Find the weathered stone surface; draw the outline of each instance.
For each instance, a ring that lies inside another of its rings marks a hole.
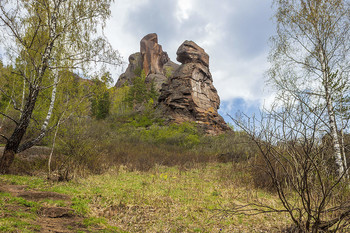
[[[188,41],[186,40],[179,48],[177,51],[177,61],[181,62],[182,64],[193,63],[200,63],[207,67],[209,67],[209,55],[205,52],[203,48],[199,47],[197,44],[192,41]]]
[[[166,82],[168,78],[164,75],[160,74],[149,74],[146,78],[146,80],[145,78],[146,83],[153,83],[155,90],[159,92],[161,90],[162,84]]]
[[[150,74],[164,74],[163,66],[170,60],[167,54],[167,53],[162,50],[162,46],[158,44],[158,37],[156,33],[152,33],[147,35],[141,40],[140,45],[140,49],[142,57],[142,66],[146,76]]]
[[[201,48],[193,42],[185,41],[180,47],[178,51],[178,60],[183,63],[174,73],[167,83],[163,84],[159,101],[160,107],[169,120],[178,123],[189,121],[194,121],[201,125],[206,132],[210,134],[218,134],[230,129],[226,124],[221,116],[217,112],[220,104],[220,100],[217,91],[213,85],[212,77],[208,67],[209,63],[209,57],[202,48]]]
[[[157,34],[153,33],[147,35],[141,40],[140,45],[140,50],[141,52],[130,55],[128,68],[126,70],[119,78],[115,86],[115,87],[120,88],[125,84],[132,85],[133,80],[136,76],[135,71],[139,71],[143,70],[146,76],[146,83],[153,82],[155,85],[155,90],[160,91],[162,85],[172,74],[179,66],[179,65],[171,61],[168,56],[167,53],[162,50],[162,46],[158,44],[158,39]]]
[[[138,67],[144,70],[146,76],[145,83],[154,83],[156,90],[160,92],[158,107],[163,117],[172,122],[180,123],[188,121],[193,121],[198,123],[208,134],[218,134],[230,129],[226,124],[221,116],[217,112],[220,105],[220,100],[216,90],[213,84],[212,76],[209,70],[209,55],[200,47],[192,41],[185,41],[179,48],[177,52],[177,60],[183,64],[179,65],[170,60],[166,52],[162,51],[162,46],[158,44],[158,39],[157,34],[153,33],[145,36],[140,43],[140,48],[141,52],[131,55],[129,59],[130,63],[125,73],[121,75],[115,87],[122,87],[126,82],[132,85],[132,81],[135,76],[135,71]],[[135,110],[139,110],[140,105]]]
[[[123,86],[125,84],[132,84],[132,79],[137,75],[135,74],[137,70],[141,71],[142,69],[142,58],[141,53],[137,52],[139,53],[135,53],[129,56],[129,64],[125,72],[126,73],[121,74],[115,86],[115,87],[119,88]]]
[[[164,68],[164,73],[166,77],[171,77],[176,70],[180,67],[180,65],[175,63],[170,60],[165,64],[164,63],[163,70]]]

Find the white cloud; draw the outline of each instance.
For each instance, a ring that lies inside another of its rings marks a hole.
[[[176,17],[179,23],[183,23],[186,20],[188,20],[190,15],[193,8],[193,1],[191,0],[178,0],[177,3],[175,14]]]
[[[268,40],[273,32],[273,26],[269,19],[272,15],[270,7],[272,1],[250,0],[222,0],[218,1],[206,0],[175,0],[171,1],[157,0],[118,0],[112,10],[113,17],[108,24],[106,33],[110,41],[126,60],[130,54],[139,51],[139,43],[143,36],[154,31],[158,34],[159,42],[168,53],[171,59],[175,62],[177,49],[184,40],[193,40],[210,55],[210,68],[214,80],[214,84],[222,100],[228,103],[235,99],[241,98],[247,103],[258,103],[262,106],[264,102],[271,102],[271,94],[265,91],[264,74],[268,67],[267,57],[269,49]],[[115,80],[120,74],[114,74]]]

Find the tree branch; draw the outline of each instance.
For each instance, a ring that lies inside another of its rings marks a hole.
[[[1,115],[9,119],[15,123],[17,126],[19,124],[15,119],[2,112],[0,112],[0,116]]]
[[[1,134],[0,133],[0,137],[4,138],[6,141],[10,141],[9,140],[5,135]]]

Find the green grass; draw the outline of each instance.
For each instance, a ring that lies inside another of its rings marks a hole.
[[[26,200],[18,197],[14,197],[7,193],[0,192],[0,232],[33,232],[40,228],[32,222],[37,218],[37,211],[40,205],[38,203]]]
[[[281,214],[271,214],[264,216],[227,215],[217,209],[230,208],[235,204],[245,204],[251,201],[257,200],[276,206],[280,205],[277,197],[264,191],[255,189],[249,182],[249,176],[242,165],[222,164],[197,165],[198,166],[188,170],[180,169],[176,167],[166,167],[158,166],[147,172],[129,171],[122,166],[111,170],[103,175],[95,175],[64,183],[53,183],[39,178],[20,176],[2,176],[2,182],[28,185],[34,188],[61,193],[71,196],[71,206],[79,216],[85,217],[83,223],[87,228],[94,227],[100,227],[102,232],[233,232],[254,232],[261,230],[278,229],[289,224],[288,216]],[[64,202],[50,201],[46,200],[45,203],[58,206],[66,204]],[[29,208],[34,203],[16,200],[15,201]]]

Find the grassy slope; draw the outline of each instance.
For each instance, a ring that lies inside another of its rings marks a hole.
[[[32,189],[46,190],[66,194],[72,197],[71,207],[81,216],[85,217],[84,223],[87,227],[99,225],[108,232],[266,232],[273,232],[289,224],[287,216],[280,214],[273,214],[253,216],[240,216],[227,215],[216,209],[229,208],[236,204],[244,204],[257,199],[263,203],[267,203],[278,206],[278,198],[266,192],[254,189],[248,182],[249,178],[243,165],[221,164],[213,164],[203,165],[187,170],[180,170],[175,167],[157,167],[147,172],[133,172],[127,171],[121,167],[102,175],[96,175],[66,183],[51,183],[41,178],[18,176],[0,176],[0,183],[27,185]],[[25,211],[0,219],[0,229],[10,229],[15,225],[21,225],[22,232],[29,232],[34,231],[36,227],[29,227],[25,224],[38,217],[35,213],[36,203],[30,203],[32,209],[25,218],[21,216]],[[8,201],[9,195],[0,192],[0,216],[4,209],[4,203]]]

